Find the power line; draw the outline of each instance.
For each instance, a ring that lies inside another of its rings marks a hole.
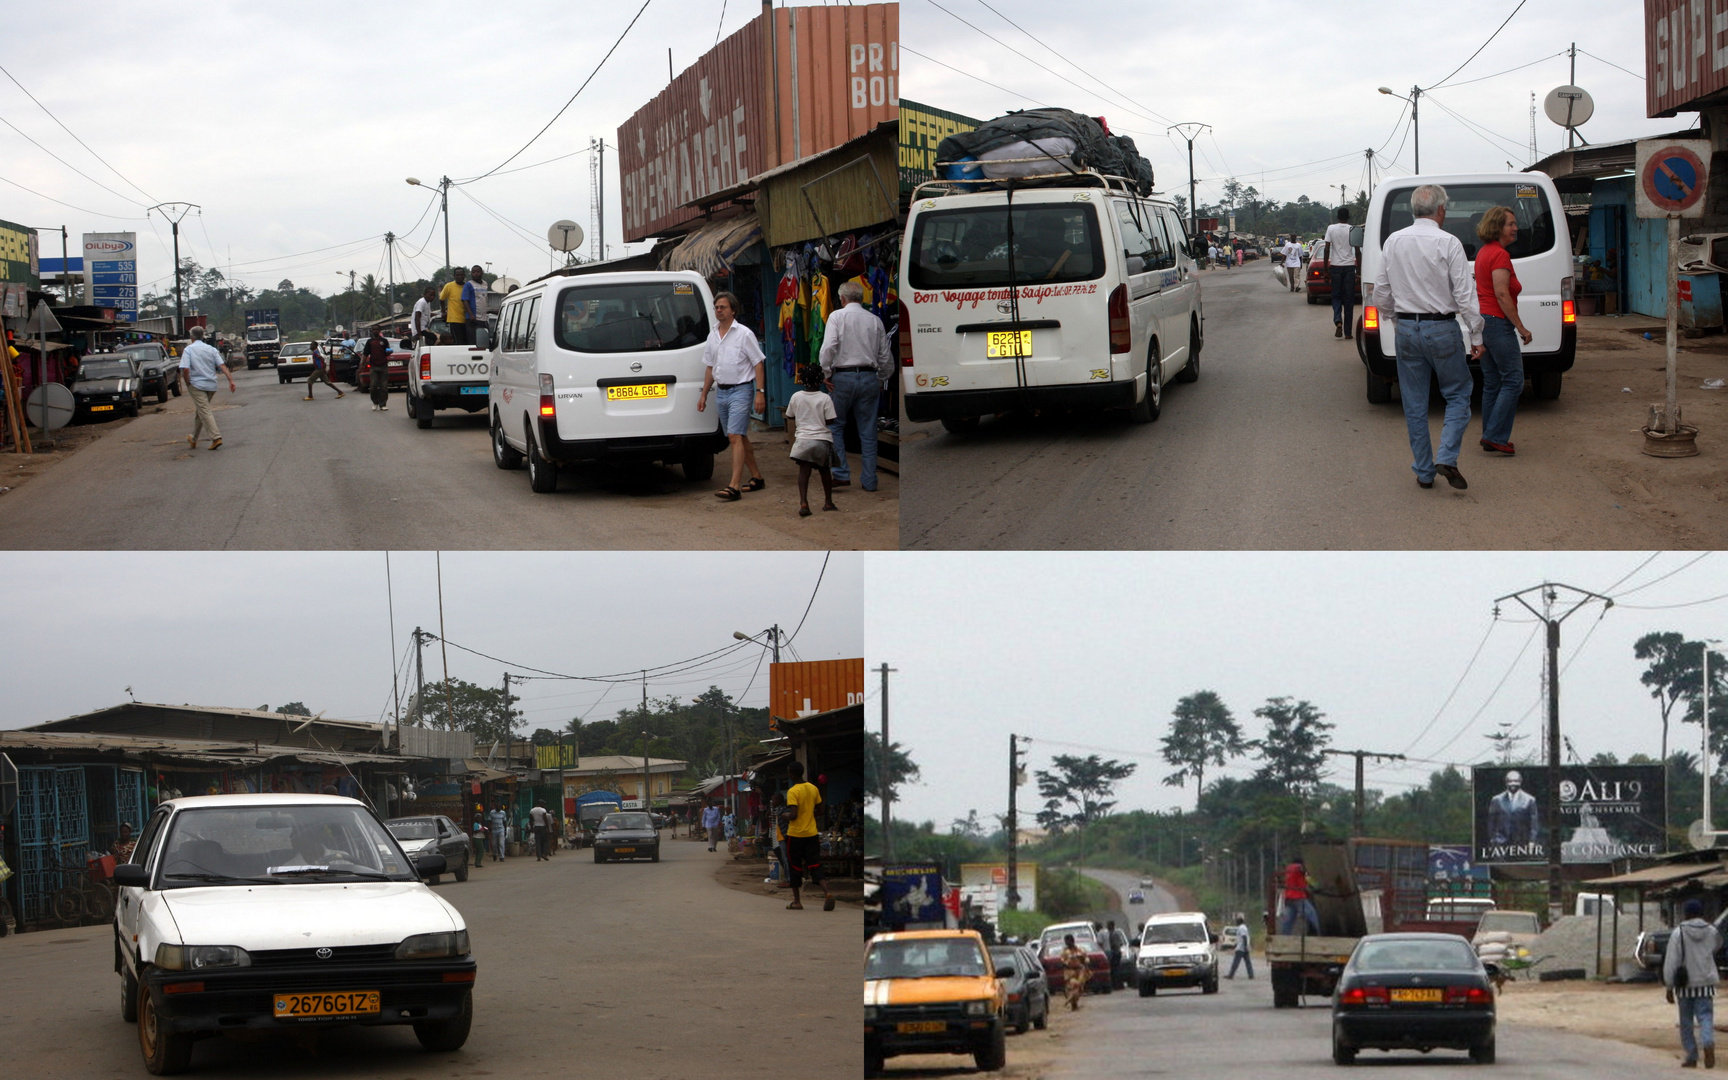
[[[979,0],[980,4],[1026,36],[1082,73],[1120,98],[1145,110],[1153,116],[1167,124],[1174,123],[1170,119],[1099,79],[1096,75],[1077,64],[1045,41],[1041,40],[999,11],[985,0]]]
[[[1641,571],[1664,552],[1659,551],[1653,553],[1631,571],[1603,590],[1605,594],[1610,594],[1622,584]]]
[[[1041,100],[1010,89],[931,57],[901,43],[898,47],[900,51],[917,57],[937,65],[1018,98],[1040,105],[1047,104]]]
[[[1622,607],[1632,610],[1669,610],[1702,605],[1728,599],[1728,593],[1724,593],[1698,600],[1664,605],[1647,605],[1617,604],[1616,606]]]
[[[4,117],[0,117],[0,122],[30,143],[76,174],[108,192],[141,207],[145,204],[112,188],[79,169],[34,139]]]
[[[715,40],[715,45],[719,42],[721,33],[723,29],[727,5],[726,0],[723,0],[719,21],[716,31]]]
[[[1482,652],[1497,623],[1491,620],[1488,627],[1451,691],[1422,730],[1409,743],[1405,748],[1405,754],[1425,737],[1457,694]]]
[[[1567,55],[1565,49],[1561,51],[1541,57],[1535,60],[1493,74],[1451,84],[1449,88],[1455,88],[1491,79],[1542,63],[1552,59]]]
[[[1474,134],[1499,152],[1504,152],[1507,146],[1512,146],[1517,154],[1523,154],[1526,148],[1510,139],[1500,135],[1464,117],[1438,100],[1431,94],[1427,94],[1428,100],[1458,121]],[[1498,146],[1489,136],[1503,144]]]
[[[133,216],[114,215],[81,207],[75,205],[42,193],[4,177],[0,175],[0,181],[43,199],[84,213],[116,220],[135,221],[144,219]]]
[[[458,184],[472,183],[492,175],[526,151],[536,141],[559,119],[592,80],[623,41],[653,0],[644,0],[641,7],[599,62],[570,98],[546,124],[519,149],[494,168],[477,176],[456,182]]]
[[[1669,578],[1687,569],[1711,555],[1713,552],[1705,551],[1674,570],[1660,576],[1645,583],[1623,591],[1617,596],[1624,596],[1641,591]]]
[[[1523,656],[1540,632],[1538,628],[1533,628],[1526,640],[1501,678],[1482,705],[1449,740],[1430,752],[1436,754],[1442,753],[1472,728],[1504,686],[1516,669]]]
[[[1528,0],[1519,0],[1518,4],[1508,16],[1483,44],[1445,78],[1436,83],[1431,85],[1430,89],[1442,87],[1454,76],[1476,58],[1498,35],[1525,4]]]
[[[1615,68],[1640,80],[1645,82],[1645,76],[1639,74],[1610,61],[1579,48],[1577,52]]]
[[[798,625],[786,640],[788,647],[794,640],[804,624],[813,605],[823,579],[832,552],[825,552],[824,560],[816,582],[805,610]]]
[[[155,203],[161,201],[133,182],[98,154],[64,124],[5,68],[0,65],[0,71],[22,91],[51,119],[93,156],[117,176]]]

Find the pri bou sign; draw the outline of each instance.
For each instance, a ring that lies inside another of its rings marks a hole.
[[[1701,218],[1704,212],[1704,197],[1708,184],[1710,149],[1710,140],[1653,139],[1637,143],[1635,162],[1636,214],[1643,218]]]

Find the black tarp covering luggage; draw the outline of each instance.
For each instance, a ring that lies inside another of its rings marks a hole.
[[[1149,161],[1139,153],[1131,137],[1109,135],[1099,120],[1067,109],[1043,108],[1013,112],[984,123],[974,130],[947,136],[938,147],[938,161],[952,162],[975,158],[987,152],[1012,143],[1041,139],[1064,138],[1074,141],[1073,161],[1081,167],[1133,180],[1140,195],[1150,194],[1153,184],[1153,172]]]

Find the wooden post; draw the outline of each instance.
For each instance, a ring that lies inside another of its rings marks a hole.
[[[1678,218],[1671,214],[1666,218],[1667,234],[1666,260],[1667,266],[1666,399],[1663,431],[1668,435],[1673,436],[1677,429],[1677,358],[1678,312],[1677,278]]]
[[[14,446],[17,452],[33,455],[33,450],[26,427],[22,401],[15,368],[9,354],[0,358],[0,368],[3,368],[3,380],[7,406],[6,419],[12,430]]]

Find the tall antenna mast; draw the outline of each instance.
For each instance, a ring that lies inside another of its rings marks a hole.
[[[1537,142],[1537,128],[1536,119],[1537,109],[1535,92],[1530,93],[1529,118],[1529,164],[1534,165],[1539,157]]]
[[[601,168],[598,146],[599,140],[591,138],[590,143],[589,171],[590,191],[590,218],[591,260],[600,262],[604,257],[599,246],[601,210],[600,186]]]

